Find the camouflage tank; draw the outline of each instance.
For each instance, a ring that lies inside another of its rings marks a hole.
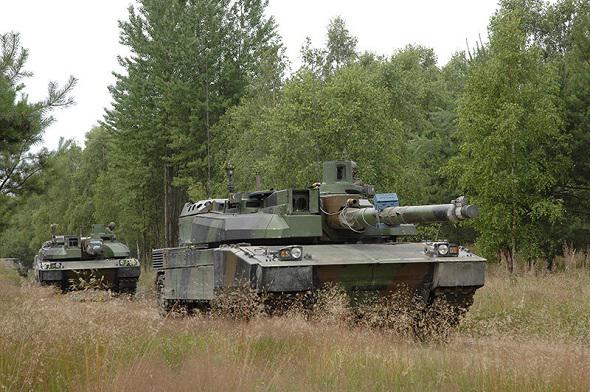
[[[64,291],[69,289],[92,288],[111,289],[118,292],[134,293],[140,273],[140,264],[137,259],[130,257],[130,252],[128,247],[117,239],[113,231],[115,226],[113,222],[107,226],[100,224],[93,225],[93,231],[89,237],[83,237],[72,235],[55,235],[56,225],[52,225],[52,239],[44,243],[35,258],[33,264],[34,279],[41,284],[51,284],[59,287]]]
[[[358,181],[356,163],[342,160],[323,163],[323,182],[306,189],[289,189],[246,192],[233,192],[233,168],[228,168],[229,194],[228,199],[213,199],[184,204],[179,220],[179,247],[156,249],[152,252],[158,301],[165,310],[177,303],[188,307],[207,306],[223,291],[246,284],[250,289],[265,296],[285,298],[285,294],[310,293],[332,284],[341,287],[354,299],[367,294],[380,296],[402,290],[421,300],[427,307],[443,299],[454,307],[458,314],[470,306],[475,291],[484,284],[486,261],[461,246],[446,241],[426,242],[401,242],[402,237],[416,235],[415,223],[448,222],[454,223],[477,216],[479,210],[461,197],[448,204],[412,206],[400,206],[396,193],[375,194],[373,187]]]

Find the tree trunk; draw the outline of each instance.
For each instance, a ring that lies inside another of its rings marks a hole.
[[[547,259],[547,269],[549,272],[553,272],[554,268],[554,258],[553,256],[549,256]]]
[[[534,260],[530,259],[528,259],[527,262],[527,273],[531,273],[534,272],[534,264],[535,264]]]
[[[516,263],[516,238],[515,229],[516,225],[515,220],[516,220],[514,214],[513,215],[512,224],[511,245],[510,253],[511,257],[510,266],[510,270],[509,270],[511,274],[514,272],[514,268]]]
[[[511,274],[514,272],[514,266],[516,262],[516,204],[516,197],[514,191],[516,184],[514,184],[512,198],[512,203],[511,239],[511,251],[510,249],[511,256],[511,260],[509,270]],[[511,146],[512,158],[511,168],[512,180],[514,182],[515,166],[515,144],[513,139]]]
[[[502,253],[506,261],[506,266],[509,273],[512,274],[514,270],[514,262],[513,255],[511,249],[506,248],[502,250]]]
[[[206,62],[206,76],[205,78],[206,82],[205,86],[206,98],[206,103],[205,122],[207,142],[207,184],[206,186],[207,198],[211,198],[211,169],[210,146],[210,135],[209,112],[209,89],[208,66]]]
[[[172,247],[177,245],[178,241],[178,218],[180,214],[180,200],[182,196],[182,192],[171,184],[174,177],[175,171],[171,165],[166,164],[164,168],[164,212],[165,234],[165,243],[166,247]]]
[[[147,240],[147,233],[144,231],[141,236],[141,244],[140,248],[141,252],[141,256],[144,264],[146,268],[146,270],[151,269],[152,264],[151,255],[151,249],[148,249]]]

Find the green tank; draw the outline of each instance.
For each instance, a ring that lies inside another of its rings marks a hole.
[[[87,238],[74,235],[55,235],[56,224],[51,226],[52,239],[44,243],[35,258],[33,264],[34,279],[44,285],[54,285],[64,290],[91,288],[110,289],[117,292],[135,293],[140,271],[140,262],[135,258],[131,258],[128,246],[119,241],[114,233],[114,222],[107,225],[97,224],[93,225],[93,231]]]
[[[396,193],[375,194],[373,187],[362,183],[357,177],[357,167],[353,161],[327,161],[323,165],[323,181],[308,188],[242,192],[233,192],[233,168],[228,167],[229,197],[224,199],[212,199],[185,204],[179,219],[179,247],[152,250],[153,264],[156,274],[157,301],[167,311],[176,303],[188,307],[207,306],[226,290],[244,285],[267,298],[280,298],[299,293],[313,293],[327,286],[340,286],[352,299],[368,296],[379,296],[404,291],[427,307],[444,299],[460,314],[471,305],[474,292],[484,284],[486,261],[463,247],[446,241],[424,242],[403,242],[403,237],[416,235],[415,223],[448,222],[454,223],[478,216],[478,209],[461,197],[447,204],[414,206],[400,206]]]

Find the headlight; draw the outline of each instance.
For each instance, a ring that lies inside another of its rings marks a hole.
[[[455,244],[450,244],[446,241],[439,242],[428,242],[424,250],[425,254],[432,256],[447,257],[455,257],[459,255],[459,246]]]
[[[296,260],[300,260],[303,254],[302,247],[298,246],[289,246],[291,247],[286,247],[281,249],[277,252],[279,260],[284,261]]]
[[[290,254],[291,252],[291,257],[294,259],[300,259],[302,255],[302,249],[299,247],[294,247],[293,249],[292,247]]]
[[[41,264],[40,262],[40,268],[43,269],[49,269],[50,267],[50,263],[46,262],[42,262]]]

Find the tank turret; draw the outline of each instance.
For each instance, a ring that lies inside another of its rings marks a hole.
[[[396,194],[375,194],[374,187],[363,183],[358,177],[357,165],[352,161],[330,161],[323,164],[323,181],[305,189],[290,189],[247,192],[233,192],[233,167],[227,164],[230,196],[226,199],[213,199],[185,204],[180,217],[180,245],[199,244],[212,245],[237,242],[262,243],[272,241],[276,243],[288,243],[295,240],[300,243],[340,243],[359,242],[370,243],[396,239],[401,236],[416,235],[415,224],[443,222],[455,223],[478,216],[477,207],[468,204],[464,197],[460,197],[448,204],[413,206],[400,206]]]
[[[323,181],[319,186],[322,211],[326,224],[324,228],[324,238],[333,241],[369,241],[379,238],[386,238],[393,239],[399,236],[416,234],[414,224],[437,223],[442,222],[457,223],[463,220],[474,218],[478,215],[477,207],[468,204],[466,198],[461,196],[447,204],[411,206],[400,206],[396,193],[376,194],[373,186],[364,184],[358,177],[357,165],[352,161],[330,161],[323,164]]]

